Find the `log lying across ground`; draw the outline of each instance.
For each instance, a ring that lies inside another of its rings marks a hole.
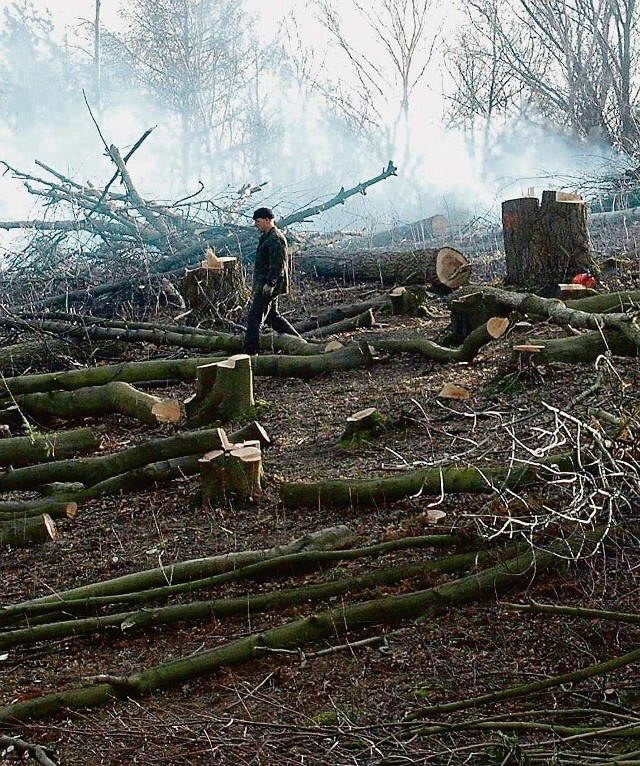
[[[310,251],[295,256],[296,269],[321,277],[336,279],[341,282],[371,281],[390,286],[413,284],[428,284],[439,290],[448,292],[468,283],[471,272],[471,263],[461,252],[449,247],[442,247],[409,251],[378,251],[374,250],[353,252],[327,249]]]
[[[0,440],[0,466],[4,467],[11,466],[15,468],[36,463],[49,462],[66,458],[75,455],[86,454],[94,451],[99,447],[100,439],[90,428],[81,428],[71,431],[64,431],[42,434],[36,433],[26,436],[8,438]]]
[[[105,385],[113,381],[121,381],[132,383],[173,380],[186,381],[196,381],[198,367],[222,359],[214,357],[194,357],[183,359],[163,359],[140,362],[128,362],[70,371],[38,374],[5,378],[0,381],[0,393],[7,390],[14,396],[30,393],[60,389],[71,390],[89,386]],[[310,379],[330,371],[356,369],[373,363],[372,351],[364,344],[354,344],[331,352],[306,356],[265,355],[252,357],[253,375]]]
[[[544,478],[548,479],[556,477],[565,471],[572,471],[575,467],[575,457],[567,453],[538,461],[538,464],[528,463],[515,464],[507,468],[437,467],[409,471],[396,475],[375,477],[364,479],[337,479],[312,482],[284,482],[281,486],[281,497],[285,508],[315,508],[332,507],[357,508],[378,507],[411,496],[459,492],[478,493],[488,492],[508,487],[513,488]]]
[[[389,625],[442,611],[456,605],[484,598],[493,598],[498,594],[524,583],[530,583],[532,577],[545,570],[554,558],[551,552],[529,551],[497,565],[462,578],[420,591],[385,597],[339,607],[241,638],[213,648],[123,677],[104,674],[93,679],[93,683],[13,704],[0,708],[0,721],[24,720],[53,715],[65,709],[76,710],[108,704],[115,698],[148,694],[154,690],[171,688],[225,667],[253,660],[270,650],[299,649],[325,639],[333,639],[350,631],[359,631],[375,625]]]
[[[37,516],[18,518],[8,521],[0,521],[0,545],[9,545],[15,547],[25,546],[42,543],[56,538],[56,528],[53,520],[46,512]]]
[[[164,400],[144,392],[139,391],[129,384],[121,381],[115,381],[105,385],[88,387],[70,391],[53,391],[28,394],[16,399],[17,406],[32,417],[54,416],[61,419],[74,420],[89,416],[103,416],[117,413],[134,418],[148,425],[156,425],[164,423],[178,423],[182,418],[180,403],[176,400]]]

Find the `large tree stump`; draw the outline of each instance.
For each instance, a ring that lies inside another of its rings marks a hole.
[[[192,313],[192,318],[200,319],[206,316],[219,317],[244,307],[249,295],[239,261],[233,256],[218,257],[209,248],[199,267],[186,271],[179,290]]]
[[[216,505],[237,502],[242,503],[259,496],[261,492],[261,483],[262,469],[260,448],[256,446],[246,446],[228,451],[224,450],[215,450],[204,455],[199,461],[201,470],[202,488],[202,501],[212,505]]]
[[[253,386],[253,378],[250,355],[238,354],[222,361],[204,365],[198,367],[196,389],[195,395],[185,402],[187,417],[191,426],[199,426],[216,422],[225,423],[244,415],[254,405]]]
[[[528,197],[504,201],[502,207],[502,216],[506,266],[506,282],[511,285],[528,289],[557,288],[557,284],[570,282],[573,276],[593,268],[590,240],[587,225],[587,214],[586,203],[579,196],[552,191],[544,191],[541,205],[536,197]]]
[[[296,256],[296,270],[313,273],[320,277],[327,277],[344,282],[373,281],[391,286],[414,284],[429,284],[441,291],[447,292],[468,283],[471,271],[471,265],[467,258],[459,251],[449,247],[443,247],[406,251],[383,251],[371,250],[354,252],[330,250],[317,250]]]

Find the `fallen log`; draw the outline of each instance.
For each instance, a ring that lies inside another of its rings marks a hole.
[[[32,464],[58,460],[72,456],[94,451],[99,447],[100,439],[90,428],[81,428],[71,431],[63,431],[19,437],[12,437],[0,440],[0,466],[11,466],[15,468]]]
[[[281,499],[285,508],[296,508],[351,507],[356,508],[379,507],[412,496],[459,492],[472,493],[492,492],[505,487],[513,488],[545,478],[549,479],[562,472],[571,471],[575,468],[574,456],[566,453],[534,464],[530,463],[517,464],[509,468],[435,467],[404,472],[399,475],[373,477],[365,479],[337,479],[312,482],[283,482],[280,488]]]
[[[380,295],[364,301],[335,308],[318,315],[309,317],[305,320],[295,323],[294,328],[299,332],[303,334],[328,325],[334,324],[341,321],[341,320],[357,316],[369,310],[382,310],[390,308],[390,300],[388,295]]]
[[[0,491],[27,489],[54,482],[71,482],[80,481],[86,486],[90,486],[109,478],[162,459],[163,460],[194,454],[201,455],[220,446],[227,439],[222,429],[216,429],[182,433],[163,439],[153,439],[122,451],[101,456],[62,460],[51,463],[39,464],[20,468],[0,474]]]
[[[396,226],[388,230],[374,233],[370,238],[371,244],[375,246],[384,246],[409,241],[415,245],[426,240],[446,237],[450,230],[449,220],[443,215],[438,214],[410,223]]]
[[[182,359],[163,359],[140,362],[130,362],[62,372],[46,373],[0,379],[0,392],[8,391],[15,396],[30,393],[60,389],[70,390],[90,386],[104,385],[115,380],[131,383],[172,380],[191,381],[196,379],[198,366],[212,362],[212,357],[195,357]],[[265,355],[252,357],[252,368],[255,375],[309,379],[330,371],[353,369],[371,364],[374,359],[365,344],[354,344],[331,352],[306,356]]]
[[[335,279],[343,283],[349,283],[357,281],[372,281],[386,285],[395,286],[411,284],[428,284],[439,291],[448,292],[468,283],[471,272],[471,264],[461,252],[449,247],[436,248],[408,251],[367,251],[355,252],[330,250],[314,251],[297,255],[295,259],[297,270],[318,276]]]
[[[7,705],[0,709],[0,722],[32,719],[56,714],[66,709],[75,710],[105,705],[123,695],[147,694],[157,689],[170,688],[227,666],[240,664],[261,656],[265,649],[295,649],[338,635],[376,625],[391,624],[447,609],[455,605],[483,598],[491,598],[522,583],[527,583],[551,563],[553,554],[542,551],[533,551],[493,567],[463,578],[421,591],[371,600],[350,605],[342,604],[337,608],[238,639],[213,649],[150,668],[128,677],[101,676],[93,679],[93,683],[40,697]]]
[[[21,518],[5,521],[0,521],[0,545],[18,547],[22,547],[34,544],[38,544],[55,539],[56,535],[56,530],[54,521],[48,514],[44,513],[38,516]]]
[[[30,517],[39,516],[45,514],[54,519],[74,519],[77,513],[77,503],[69,501],[61,501],[53,499],[38,498],[33,500],[19,501],[4,501],[0,502],[0,521],[9,521],[23,519]]]
[[[166,423],[178,423],[182,418],[180,403],[176,400],[163,399],[138,390],[129,384],[121,381],[114,381],[105,385],[81,388],[73,391],[53,391],[27,394],[16,399],[17,406],[31,417],[41,418],[54,416],[66,420],[75,420],[90,416],[97,417],[118,413],[138,420],[149,425],[156,425]]]
[[[192,559],[120,576],[109,580],[61,591],[14,605],[0,607],[0,624],[6,625],[18,618],[31,618],[44,614],[51,608],[58,610],[62,604],[71,607],[73,601],[82,604],[96,599],[112,597],[167,587],[168,582],[170,589],[202,579],[237,571],[253,565],[307,551],[324,551],[345,547],[353,536],[345,525],[317,530],[286,543],[263,549],[231,552],[203,558]]]
[[[382,338],[371,337],[370,340],[376,350],[391,353],[416,353],[432,360],[446,363],[453,362],[470,362],[476,357],[481,348],[488,343],[498,339],[506,333],[509,327],[509,320],[501,317],[493,317],[467,335],[461,346],[454,348],[439,345],[435,342],[418,338],[404,339]]]
[[[371,329],[375,324],[375,317],[372,309],[370,308],[364,312],[354,317],[345,318],[334,323],[309,331],[304,334],[317,338],[340,334],[353,331],[359,329]]]

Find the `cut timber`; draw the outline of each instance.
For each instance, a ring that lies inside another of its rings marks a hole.
[[[553,191],[543,191],[541,206],[535,196],[503,201],[502,212],[506,266],[506,282],[517,287],[539,289],[569,282],[575,274],[590,270],[593,266],[588,228],[586,203],[579,196]]]
[[[100,446],[100,440],[89,427],[76,430],[49,434],[20,437],[11,437],[0,440],[0,466],[11,466],[15,468],[35,463],[48,462],[73,456],[92,452]]]
[[[33,500],[19,501],[6,501],[0,502],[0,520],[5,522],[15,520],[23,519],[46,514],[52,518],[61,518],[72,519],[76,517],[77,511],[77,503],[70,501],[59,501],[52,499],[42,498],[38,498]]]
[[[446,383],[440,390],[438,393],[438,398],[447,399],[466,400],[470,398],[470,392],[465,388],[456,384]]]
[[[568,283],[567,285],[562,283],[558,285],[559,297],[562,301],[571,300],[578,300],[598,294],[597,290],[584,286],[586,285]]]
[[[5,522],[0,522],[0,545],[8,545],[19,547],[42,543],[56,538],[56,528],[53,519],[48,514],[44,513],[35,517],[27,517]]]
[[[238,354],[220,362],[204,365],[198,368],[195,395],[184,403],[189,421],[192,426],[199,426],[217,421],[225,423],[242,416],[254,405],[253,386],[253,376],[250,356],[246,354]]]
[[[468,283],[471,271],[471,264],[461,252],[449,247],[442,247],[409,251],[370,251],[342,252],[331,250],[314,251],[296,256],[296,266],[298,270],[346,282],[373,281],[387,285],[429,284],[440,291],[450,291]]]
[[[144,392],[139,391],[126,382],[115,381],[103,386],[82,388],[75,391],[57,391],[29,394],[17,399],[17,405],[29,415],[34,417],[53,416],[64,419],[73,420],[89,416],[101,416],[117,413],[137,419],[144,423],[151,425],[180,422],[182,415],[179,402],[175,400],[164,400]]]
[[[242,503],[259,496],[261,492],[261,481],[262,469],[260,448],[247,446],[232,450],[228,452],[224,450],[215,450],[204,455],[199,461],[202,484],[202,500],[210,505],[215,505],[238,502]]]
[[[340,441],[348,441],[379,433],[382,429],[382,417],[376,408],[370,407],[355,413],[347,418],[345,429]]]
[[[368,309],[358,316],[343,319],[333,324],[327,325],[310,331],[306,334],[317,338],[340,334],[358,329],[370,329],[375,326],[375,317],[372,309]]]
[[[187,270],[180,286],[180,291],[187,305],[192,311],[192,316],[202,317],[208,315],[219,316],[236,309],[246,301],[247,291],[239,261],[233,256],[217,257],[209,247],[205,253],[205,259],[201,261],[200,266],[194,269]]]

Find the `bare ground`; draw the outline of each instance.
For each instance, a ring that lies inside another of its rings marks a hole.
[[[586,551],[578,560],[562,560],[549,572],[499,601],[491,600],[306,647],[300,652],[276,653],[144,698],[115,700],[109,706],[1,728],[3,733],[51,748],[54,760],[67,766],[94,764],[408,764],[616,763],[616,754],[640,750],[637,714],[640,685],[636,666],[580,683],[557,686],[545,693],[428,718],[444,727],[441,732],[407,736],[406,715],[420,707],[461,700],[562,674],[636,649],[640,633],[637,625],[517,612],[506,603],[534,601],[637,613],[640,548],[637,537],[638,506],[621,503],[613,516],[618,529],[608,546]],[[179,560],[284,543],[304,533],[347,523],[358,546],[406,536],[494,529],[503,511],[491,496],[420,496],[373,510],[342,509],[284,510],[278,498],[281,481],[388,475],[426,464],[500,465],[513,451],[548,447],[566,413],[588,422],[588,406],[637,408],[638,360],[614,359],[590,397],[580,398],[598,379],[593,365],[521,369],[511,361],[510,348],[519,338],[559,335],[560,329],[543,324],[515,327],[506,337],[486,348],[472,364],[443,365],[405,354],[381,359],[370,369],[329,375],[312,381],[255,378],[258,418],[276,442],[264,456],[265,494],[250,508],[201,508],[196,477],[152,490],[82,505],[76,520],[58,522],[58,539],[41,547],[3,550],[0,560],[3,605]],[[0,660],[0,706],[70,687],[100,673],[123,675],[179,657],[187,657],[241,636],[364,597],[360,594],[272,613],[158,628],[139,633],[116,630],[100,637],[67,639],[13,650]],[[424,549],[365,563],[344,562],[338,570],[225,587],[209,596],[243,595],[355,574],[395,563],[445,555],[442,550]],[[289,305],[294,319],[318,306],[361,300],[372,288],[304,284]],[[627,739],[580,738],[558,747],[558,732],[527,727],[532,720],[567,726],[636,723],[635,735]],[[379,325],[363,338],[389,333],[433,337],[448,324],[446,308],[436,300],[432,318],[412,319],[378,316]],[[106,449],[114,449],[176,430],[168,425],[153,432],[122,417],[88,423],[104,436]],[[365,407],[378,407],[386,426],[380,435],[347,448],[337,445],[346,417]],[[444,382],[455,382],[471,391],[468,401],[442,400],[437,395]],[[559,531],[555,523],[535,541],[542,545]],[[181,384],[171,390],[183,400],[191,393],[192,386]],[[400,590],[445,582],[442,574],[428,583],[405,583]],[[635,287],[634,265],[618,282]],[[482,719],[486,725],[500,719],[498,730],[472,726]],[[375,599],[391,591],[380,587],[364,596]],[[523,498],[534,508],[539,499],[534,490]],[[446,515],[435,523],[428,511],[443,510]],[[360,639],[377,637],[383,641],[358,646]],[[15,751],[0,760],[16,761]]]

